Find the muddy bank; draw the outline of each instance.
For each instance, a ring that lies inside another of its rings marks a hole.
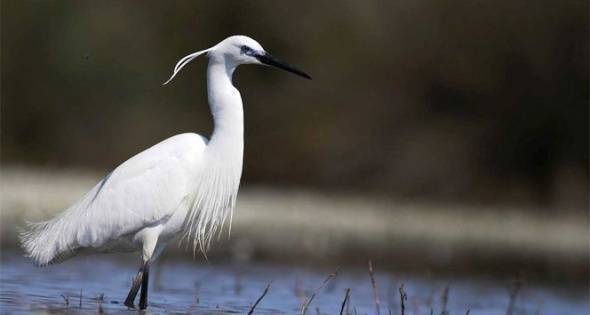
[[[523,276],[534,281],[551,282],[564,286],[587,285],[588,272],[587,217],[566,216],[558,217],[540,215],[526,209],[505,209],[451,205],[410,203],[359,196],[326,194],[245,186],[240,193],[233,223],[231,239],[226,231],[214,245],[209,257],[237,261],[270,261],[303,265],[324,264],[352,265],[366,262],[370,258],[379,261],[384,269],[422,274],[466,274],[499,277],[507,279]],[[2,196],[1,211],[1,235],[3,248],[17,248],[16,229],[25,220],[43,220],[62,210],[78,198],[101,178],[96,174],[78,171],[62,172],[3,166],[0,179]],[[166,251],[171,255],[191,257],[192,253],[177,244],[171,244]]]

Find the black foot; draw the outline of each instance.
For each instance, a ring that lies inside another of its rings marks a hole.
[[[124,303],[124,305],[131,309],[135,309],[135,305],[134,305],[133,301],[127,301],[127,299]]]

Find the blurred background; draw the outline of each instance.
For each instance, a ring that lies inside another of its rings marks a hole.
[[[210,47],[229,35],[242,34],[255,38],[270,52],[312,74],[312,82],[282,72],[252,66],[239,68],[234,77],[245,103],[245,156],[242,186],[231,239],[224,238],[214,246],[213,257],[232,257],[239,260],[298,261],[307,264],[355,264],[373,257],[384,268],[421,273],[521,276],[569,285],[588,285],[588,118],[588,10],[588,1],[555,1],[300,1],[288,5],[281,1],[262,0],[256,1],[141,1],[2,1],[2,58],[1,131],[3,247],[10,248],[15,244],[14,227],[24,219],[43,220],[70,204],[108,172],[134,154],[176,133],[193,132],[209,135],[212,127],[206,95],[205,58],[196,59],[171,85],[162,87],[178,59],[194,51]],[[192,256],[172,246],[178,255]]]

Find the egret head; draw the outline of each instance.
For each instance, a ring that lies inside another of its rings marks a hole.
[[[206,53],[210,59],[225,63],[232,67],[236,67],[242,64],[260,64],[275,67],[290,72],[308,79],[312,79],[309,75],[293,66],[279,60],[266,52],[258,42],[249,37],[241,35],[236,35],[227,38],[211,48],[193,53],[182,58],[176,65],[173,74],[169,80],[163,84],[169,83],[184,66],[199,55]]]
[[[223,58],[225,62],[231,63],[236,65],[245,64],[255,64],[260,63],[256,56],[264,54],[265,52],[261,45],[256,41],[248,36],[236,35],[227,38],[212,48],[208,53],[209,58]]]

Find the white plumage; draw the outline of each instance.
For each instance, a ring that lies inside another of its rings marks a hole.
[[[241,64],[264,64],[274,66],[310,78],[307,74],[273,58],[254,40],[245,36],[231,36],[213,47],[184,57],[176,65],[172,77],[165,84],[171,81],[186,64],[201,54],[207,53],[209,60],[207,75],[208,99],[214,122],[214,130],[209,141],[204,137],[191,133],[181,134],[165,140],[127,160],[104,178],[76,203],[55,218],[39,223],[29,223],[27,229],[21,233],[21,241],[26,254],[37,264],[41,266],[60,262],[80,252],[142,251],[142,266],[124,305],[131,307],[141,283],[142,289],[140,308],[147,307],[147,274],[149,265],[159,254],[171,238],[182,233],[185,241],[192,243],[193,251],[198,249],[205,252],[215,234],[219,231],[234,208],[242,171],[243,149],[243,108],[240,93],[231,83],[234,69]]]
[[[23,245],[26,252],[38,265],[45,265],[63,260],[83,247],[88,251],[133,251],[142,243],[134,239],[134,234],[146,227],[162,227],[164,238],[179,227],[177,222],[169,220],[176,211],[187,212],[204,175],[200,175],[208,169],[201,166],[207,141],[197,134],[181,134],[168,139],[138,154],[122,164],[103,179],[75,204],[58,216],[46,222],[30,224],[30,229],[23,233]],[[174,226],[166,225],[171,222]]]

